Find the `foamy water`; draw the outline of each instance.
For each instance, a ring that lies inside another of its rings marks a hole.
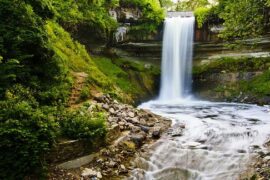
[[[262,107],[253,105],[230,103],[215,103],[200,101],[191,101],[187,100],[179,102],[169,103],[154,101],[141,105],[140,108],[148,109],[155,113],[173,120],[172,130],[177,130],[181,126],[185,125],[182,136],[174,137],[167,135],[160,139],[157,146],[152,153],[149,159],[143,159],[144,164],[142,169],[138,169],[134,170],[133,175],[130,179],[163,180],[228,180],[238,179],[240,174],[247,169],[253,158],[257,152],[265,150],[263,145],[269,137],[270,131],[270,114],[269,106]]]

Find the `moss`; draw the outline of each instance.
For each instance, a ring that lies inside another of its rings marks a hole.
[[[111,59],[104,57],[97,57],[91,58],[83,45],[72,39],[69,33],[64,30],[60,25],[52,21],[47,21],[46,28],[49,38],[49,46],[55,53],[54,57],[60,63],[62,67],[61,69],[66,71],[67,75],[71,77],[71,72],[84,72],[88,74],[88,78],[86,82],[86,85],[83,89],[81,96],[82,99],[87,99],[90,93],[90,89],[105,93],[109,93],[114,97],[129,103],[134,103],[138,99],[147,96],[153,92],[155,88],[154,77],[159,75],[160,71],[157,67],[151,66],[146,68],[144,63],[135,62],[117,58]]]
[[[267,70],[261,75],[255,77],[250,81],[245,81],[241,82],[239,86],[239,90],[241,90],[245,92],[249,92],[256,95],[261,97],[266,96],[270,96],[270,70]]]
[[[266,97],[270,97],[270,70],[266,70],[263,74],[257,76],[250,80],[240,81],[236,83],[225,85],[220,85],[215,88],[214,91],[218,93],[222,93],[222,96],[226,96],[227,100],[232,100],[236,98],[237,97],[241,99],[242,98],[248,97],[248,100],[253,99],[252,102],[256,103],[260,101],[261,98],[262,100]],[[263,103],[265,103],[264,100]]]
[[[122,100],[127,101],[137,100],[154,94],[155,86],[155,78],[160,75],[160,71],[157,67],[151,66],[150,68],[146,68],[144,63],[137,62],[129,60],[119,59],[120,58],[112,59],[101,57],[95,57],[94,60],[97,65],[104,74],[109,77],[112,82],[122,91],[123,95]]]
[[[55,57],[63,64],[63,68],[66,67],[69,71],[80,72],[86,72],[89,76],[89,80],[90,84],[96,85],[105,90],[111,89],[112,85],[109,78],[104,75],[97,67],[93,60],[90,57],[84,46],[77,42],[72,39],[69,33],[64,30],[60,25],[52,21],[48,21],[46,25],[46,29],[49,37],[49,45],[55,52]]]
[[[123,144],[130,150],[135,151],[136,150],[136,146],[134,142],[128,141],[124,141]]]
[[[258,71],[263,73],[256,76],[249,80],[240,80],[234,83],[230,82],[224,84],[214,85],[213,92],[221,99],[225,99],[228,101],[241,101],[263,104],[267,103],[267,100],[270,95],[270,61],[270,57],[262,57],[258,58],[238,58],[240,59],[232,58],[224,58],[218,59],[211,61],[207,64],[194,66],[193,73],[195,78],[202,79],[206,78],[214,73],[234,73],[258,72]]]
[[[266,57],[254,58],[250,57],[246,58],[247,57],[237,58],[236,58],[227,57],[223,58],[212,60],[208,63],[207,64],[194,66],[193,70],[193,74],[196,75],[203,75],[213,73],[218,73],[223,71],[230,72],[243,72],[254,71],[265,70],[269,68],[270,66],[270,57]]]

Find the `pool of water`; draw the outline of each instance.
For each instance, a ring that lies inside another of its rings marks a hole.
[[[150,156],[146,158],[141,157],[142,167],[134,170],[130,179],[163,180],[227,180],[238,179],[240,174],[247,169],[252,160],[257,153],[265,150],[264,144],[268,139],[270,132],[270,110],[269,106],[263,106],[232,103],[215,103],[203,101],[194,101],[189,100],[171,103],[165,102],[152,101],[141,105],[140,108],[148,109],[157,114],[172,119],[173,122],[172,127],[157,143]]]

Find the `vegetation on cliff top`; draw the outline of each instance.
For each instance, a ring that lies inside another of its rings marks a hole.
[[[221,32],[220,35],[221,38],[232,41],[236,39],[242,39],[246,38],[255,37],[263,34],[267,32],[269,28],[269,16],[270,4],[268,0],[240,0],[236,2],[235,0],[218,0],[217,3],[212,4],[207,1],[209,0],[201,0],[197,1],[191,0],[183,1],[177,4],[177,10],[184,11],[194,11],[199,27],[202,27],[203,23],[210,25],[218,22],[225,27]]]
[[[147,36],[152,33],[156,33],[158,29],[158,27],[163,24],[162,23],[165,17],[164,9],[162,9],[159,0],[120,0],[120,7],[129,7],[136,8],[140,9],[142,13],[142,17],[139,19],[136,25],[131,26],[130,33],[135,36],[138,36],[138,40],[139,39],[143,36]]]

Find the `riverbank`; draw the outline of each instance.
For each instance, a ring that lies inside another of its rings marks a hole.
[[[266,180],[270,179],[270,141],[268,141],[264,146],[266,147],[266,151],[260,151],[257,156],[255,162],[251,165],[250,170],[248,173],[250,175],[244,175],[244,178],[241,178],[241,180]]]
[[[270,57],[225,57],[223,58],[215,59],[204,61],[195,65],[193,69],[194,83],[194,90],[196,95],[202,98],[213,101],[237,102],[244,103],[264,105],[270,103],[269,89],[270,87],[269,79]]]
[[[113,99],[108,95],[95,97],[90,106],[89,111],[94,107],[97,106],[103,109],[107,112],[108,116],[107,120],[108,132],[106,139],[107,143],[99,152],[84,156],[87,160],[81,164],[77,162],[82,162],[82,157],[76,159],[52,166],[49,175],[49,179],[59,179],[63,178],[74,179],[87,179],[91,178],[106,179],[120,179],[124,177],[129,176],[134,167],[133,160],[143,152],[147,151],[148,146],[160,138],[165,131],[171,126],[171,120],[162,117],[154,114],[149,111],[138,109],[128,105],[120,103]]]

